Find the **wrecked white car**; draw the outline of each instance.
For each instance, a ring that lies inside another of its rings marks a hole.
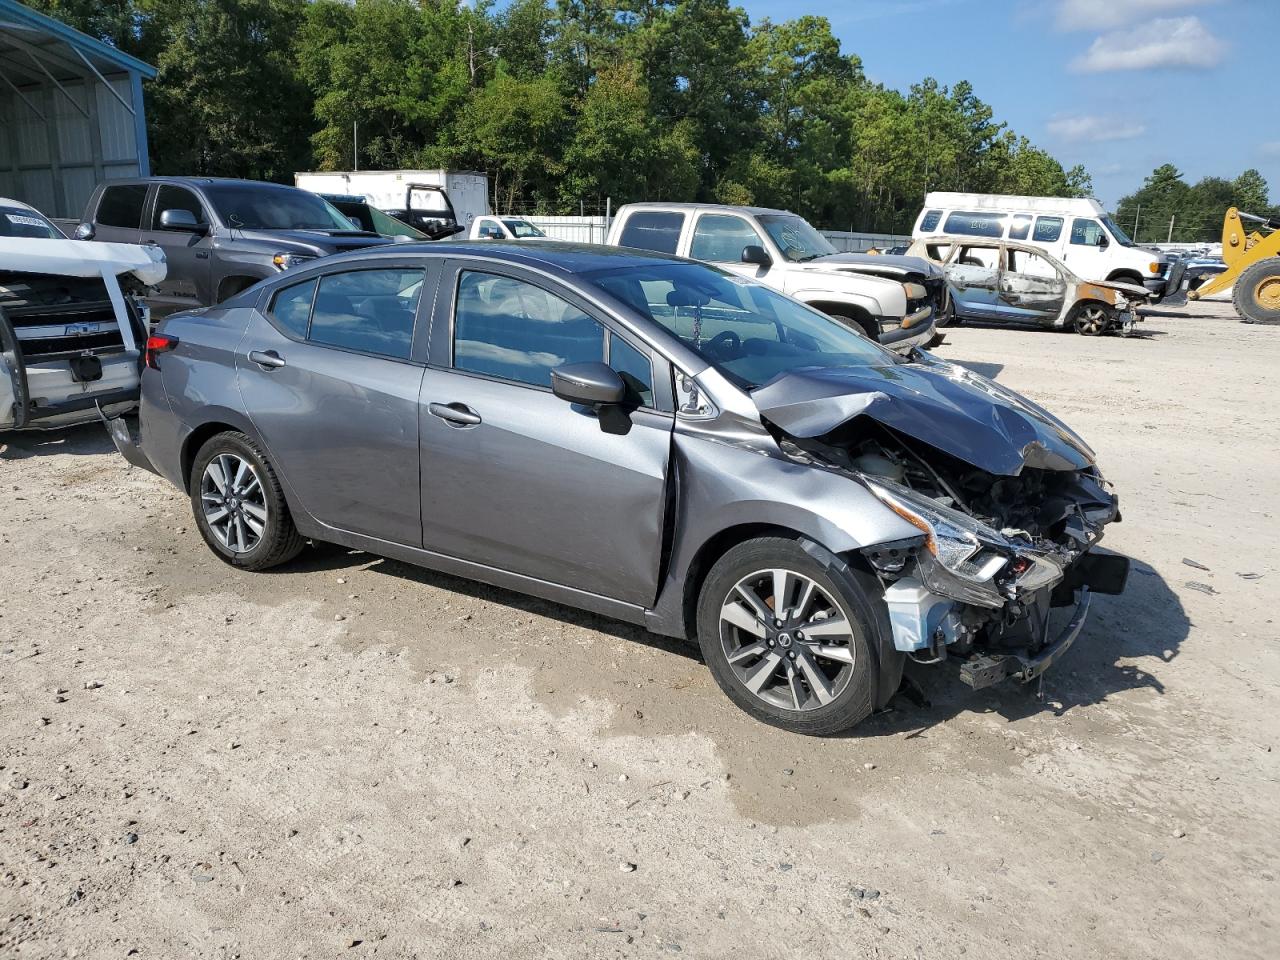
[[[950,242],[917,239],[909,250],[913,255],[927,257],[942,265],[955,320],[1035,324],[1057,329],[1071,329],[1083,335],[1096,336],[1114,330],[1128,334],[1141,319],[1134,308],[1149,301],[1154,295],[1143,286],[1119,281],[1097,282],[1084,280],[1051,254],[1033,245],[1008,241],[964,239]]]
[[[67,240],[51,221],[27,204],[0,198],[0,430],[48,429],[97,420],[100,411],[116,416],[138,405],[141,354],[148,334],[148,313],[141,296],[166,275],[165,254],[155,247]]]

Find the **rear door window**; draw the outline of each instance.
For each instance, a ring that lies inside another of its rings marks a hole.
[[[105,188],[99,202],[95,220],[99,225],[140,229],[144,203],[148,188],[147,184],[125,184]]]
[[[422,269],[399,268],[395,269],[362,270],[331,274],[320,278],[312,309],[308,339],[315,343],[398,359],[409,359],[415,317],[424,277]]]
[[[1005,215],[1000,213],[979,211],[980,212],[969,212],[957,211],[948,216],[944,228],[945,232],[951,234],[991,237],[1001,237],[1004,231]]]
[[[1061,235],[1065,219],[1058,217],[1042,216],[1037,218],[1032,239],[1036,242],[1050,243],[1058,241]]]
[[[647,250],[655,252],[673,254],[677,252],[681,233],[685,220],[685,215],[679,212],[663,211],[636,211],[629,215],[624,225],[619,241],[621,246]]]

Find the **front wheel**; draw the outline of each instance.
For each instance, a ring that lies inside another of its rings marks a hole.
[[[750,540],[730,549],[710,570],[699,597],[697,624],[701,651],[718,685],[736,705],[760,721],[797,733],[822,736],[843,732],[865,719],[875,706],[880,665],[879,625],[869,577],[862,577],[837,556],[810,542],[773,537]]]
[[[1073,328],[1077,333],[1087,336],[1097,336],[1106,332],[1113,323],[1113,312],[1107,307],[1100,303],[1093,302],[1080,305],[1076,310],[1073,317]]]
[[[254,571],[262,570],[290,560],[302,550],[304,543],[290,516],[279,481],[264,454],[247,435],[237,432],[224,432],[206,441],[197,453],[192,466],[189,483],[190,495],[196,524],[206,542],[218,557],[231,565]]]

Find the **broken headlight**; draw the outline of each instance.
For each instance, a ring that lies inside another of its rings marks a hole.
[[[967,580],[982,582],[990,581],[1012,556],[1011,546],[1000,533],[962,512],[952,509],[896,483],[879,478],[864,477],[863,482],[872,493],[890,509],[924,533],[926,550],[948,571]]]

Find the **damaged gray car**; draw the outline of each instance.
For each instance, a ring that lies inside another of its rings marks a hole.
[[[717,682],[735,703],[764,722],[805,734],[835,734],[860,722],[895,695],[908,659],[946,669],[973,687],[1038,678],[1077,639],[1093,592],[1118,593],[1129,564],[1096,544],[1120,512],[1087,444],[1049,412],[988,380],[922,352],[901,358],[823,314],[750,280],[698,263],[628,249],[500,242],[404,245],[333,257],[279,276],[212,308],[168,317],[149,340],[140,419],[112,418],[108,426],[123,455],[188,492],[199,533],[219,558],[256,571],[288,561],[311,541],[328,541],[579,607],[697,642]]]

